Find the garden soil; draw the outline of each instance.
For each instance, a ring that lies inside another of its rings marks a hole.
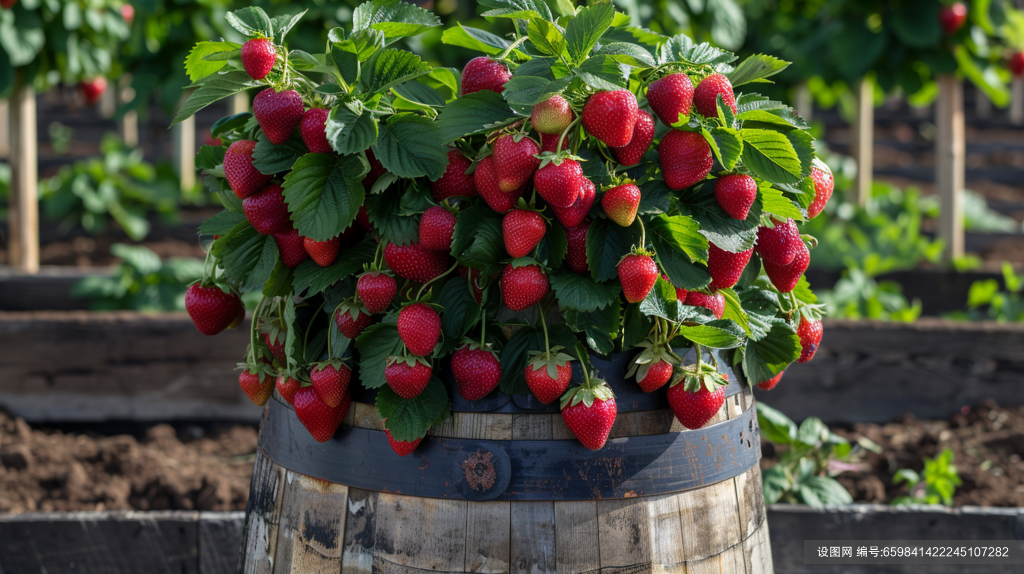
[[[980,506],[1023,507],[1024,501],[1024,407],[1001,408],[990,402],[954,415],[943,421],[922,421],[908,415],[885,425],[856,424],[848,428],[832,428],[835,432],[854,442],[862,436],[882,447],[882,454],[867,452],[858,464],[860,470],[844,472],[836,477],[851,493],[856,502],[887,503],[896,497],[908,494],[906,485],[893,486],[892,477],[898,469],[909,468],[919,472],[923,469],[923,457],[933,458],[945,448],[952,449],[956,466],[963,483],[954,496],[954,506],[975,505]],[[765,444],[762,468],[773,465],[774,448],[769,444]]]

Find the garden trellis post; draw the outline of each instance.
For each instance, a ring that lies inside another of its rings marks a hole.
[[[9,109],[8,100],[0,99],[0,158],[8,158],[10,151],[10,137],[11,139],[9,124]]]
[[[936,154],[936,182],[940,199],[940,209],[939,234],[944,242],[944,259],[948,262],[964,254],[964,236],[962,199],[964,183],[965,161],[965,136],[963,94],[963,83],[954,75],[946,75],[939,78],[939,97],[936,108],[937,141]]]
[[[1024,125],[1024,78],[1017,78],[1015,77],[1012,84],[1012,91],[1010,113],[1010,121],[1015,125]]]
[[[24,69],[19,67],[16,71],[15,87],[10,103],[11,162],[12,172],[9,211],[9,261],[12,267],[34,274],[39,270],[37,167],[36,107],[34,88]]]
[[[182,191],[190,190],[194,187],[196,180],[195,158],[196,148],[196,126],[194,116],[188,118],[172,127],[173,163],[174,168],[180,180],[180,187]],[[186,100],[189,94],[185,94],[181,102]]]
[[[852,131],[851,145],[852,155],[857,159],[857,173],[854,191],[855,202],[861,205],[865,205],[870,197],[873,173],[873,140],[874,82],[868,78],[864,78],[857,83],[855,95],[856,99],[856,116]]]

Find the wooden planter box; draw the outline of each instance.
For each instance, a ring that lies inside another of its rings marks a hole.
[[[1002,405],[1020,405],[1024,400],[1021,382],[1024,378],[1024,324],[968,323],[926,318],[913,324],[840,320],[825,321],[822,343],[812,362],[790,366],[777,387],[771,391],[754,390],[758,399],[780,410],[797,421],[814,415],[828,423],[887,422],[905,413],[911,413],[921,419],[944,419],[965,405],[975,405],[990,398]]]
[[[100,512],[44,513],[0,516],[0,568],[5,572],[47,572],[51,574],[133,574],[142,573],[219,574],[236,570],[245,519],[244,512],[178,512]],[[849,566],[833,567],[803,564],[803,540],[828,539],[1005,540],[1024,539],[1024,509],[967,507],[956,509],[933,507],[891,507],[883,505],[854,505],[816,509],[799,505],[778,504],[769,506],[767,512],[775,570],[777,574],[874,574],[879,568]],[[961,574],[1019,572],[1019,566],[993,567],[983,570],[979,566],[951,565],[941,569],[928,569],[929,573]],[[885,572],[915,574],[922,571],[922,566],[887,566]]]
[[[249,329],[241,328],[210,338],[199,333],[185,313],[144,314],[132,312],[0,312],[0,402],[13,414],[34,422],[79,422],[113,420],[158,421],[181,419],[257,421],[262,413],[239,389],[234,367],[245,351]]]

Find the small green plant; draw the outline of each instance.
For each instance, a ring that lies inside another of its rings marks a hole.
[[[950,448],[946,448],[933,459],[924,458],[924,469],[920,474],[910,469],[901,469],[896,472],[893,478],[893,484],[897,485],[903,483],[907,484],[910,494],[895,498],[890,504],[897,505],[921,504],[953,506],[953,498],[956,488],[962,484],[956,467],[953,463],[954,455]]]
[[[177,179],[170,173],[144,161],[141,149],[130,149],[115,136],[107,135],[101,145],[102,156],[77,162],[61,169],[60,173],[46,182],[40,192],[45,217],[56,220],[69,227],[79,224],[89,233],[95,234],[104,230],[113,219],[131,239],[138,241],[144,239],[150,229],[149,215],[158,214],[171,222],[176,220],[181,198]]]
[[[1021,293],[1024,289],[1024,277],[1015,273],[1011,264],[1007,262],[1003,262],[1001,269],[1006,290],[1001,290],[999,281],[995,279],[986,279],[973,282],[968,292],[967,312],[950,314],[949,318],[972,320],[994,320],[1000,322],[1015,322],[1024,321],[1024,298]]]
[[[831,318],[866,319],[901,322],[914,322],[921,316],[921,302],[917,298],[910,302],[903,294],[901,285],[894,281],[877,281],[855,263],[851,261],[840,279],[831,290],[820,291],[820,299],[827,306]]]
[[[763,472],[763,490],[766,503],[784,502],[799,503],[815,506],[853,503],[852,498],[848,491],[832,477],[843,471],[851,469],[864,450],[879,451],[878,446],[864,438],[854,444],[835,434],[817,417],[809,417],[798,426],[783,413],[760,402],[756,404],[761,437],[775,445],[779,455],[777,464]]]
[[[111,253],[123,261],[111,276],[97,275],[85,277],[74,286],[71,292],[71,296],[90,299],[92,310],[130,309],[144,311],[165,311],[184,310],[184,297],[187,286],[203,277],[203,260],[195,258],[171,258],[164,262],[157,254],[146,247],[115,244],[111,248]]]

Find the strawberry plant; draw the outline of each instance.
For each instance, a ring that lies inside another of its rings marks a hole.
[[[744,90],[783,70],[787,63],[761,54],[742,61],[723,49],[635,27],[607,1],[582,7],[531,0],[481,0],[485,16],[507,20],[514,32],[505,37],[457,24],[441,33],[445,44],[483,52],[461,71],[433,66],[394,43],[441,25],[431,12],[396,0],[372,0],[355,9],[351,27],[330,29],[323,54],[289,49],[285,40],[300,16],[272,18],[252,6],[226,15],[245,41],[199,42],[185,63],[194,89],[175,121],[242,90],[259,90],[254,112],[221,119],[212,130],[222,145],[201,147],[197,164],[227,209],[199,227],[217,272],[206,279],[234,292],[261,292],[241,381],[260,400],[271,376],[316,440],[329,440],[350,401],[328,404],[306,389],[324,362],[351,370],[352,383],[377,390],[377,409],[397,453],[408,454],[431,428],[450,416],[448,377],[463,400],[475,401],[494,393],[529,395],[561,406],[565,421],[587,448],[602,447],[617,413],[614,394],[600,376],[633,377],[644,391],[667,393],[682,423],[696,429],[706,424],[721,405],[727,380],[707,351],[722,350],[752,384],[771,380],[796,359],[810,360],[820,341],[822,308],[802,277],[815,241],[796,227],[823,207],[832,191],[828,168],[816,158],[806,124],[786,105]],[[634,353],[629,373],[596,373],[589,356]],[[569,386],[569,368],[578,361],[585,377],[581,385]],[[679,358],[696,347],[696,365]]]
[[[90,275],[77,282],[70,292],[71,296],[90,300],[90,309],[98,310],[129,309],[143,311],[180,311],[185,309],[186,288],[191,283],[201,278],[203,274],[203,264],[201,260],[190,258],[172,258],[162,262],[159,256],[146,247],[121,244],[113,244],[110,252],[122,261],[111,275]]]
[[[924,459],[924,468],[920,473],[906,468],[897,470],[893,478],[894,486],[905,482],[909,491],[908,495],[896,497],[890,504],[897,505],[923,504],[952,506],[956,488],[962,485],[962,481],[954,464],[954,454],[951,448],[946,448],[935,457]]]

